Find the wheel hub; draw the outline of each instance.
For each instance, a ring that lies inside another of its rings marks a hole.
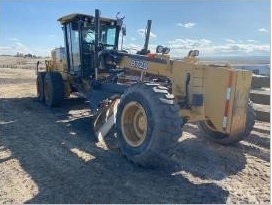
[[[122,133],[126,142],[131,146],[133,147],[137,147],[141,145],[142,144],[146,137],[147,131],[147,124],[148,126],[146,113],[142,105],[136,102],[129,102],[124,108],[121,119]]]

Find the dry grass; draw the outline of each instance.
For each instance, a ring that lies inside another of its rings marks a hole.
[[[31,69],[35,69],[37,64],[37,61],[39,61],[41,62],[40,67],[45,67],[45,63],[44,65],[45,60],[49,60],[49,58],[31,58],[25,57],[27,58],[22,57],[4,56],[0,56],[0,68],[14,68]]]

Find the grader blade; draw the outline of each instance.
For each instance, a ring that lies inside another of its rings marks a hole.
[[[107,106],[103,108],[103,109],[100,113],[96,115],[93,121],[93,125],[94,131],[95,136],[98,142],[100,142],[104,143],[105,141],[104,139],[113,127],[115,123],[116,120],[117,108],[120,101],[119,99],[116,99]]]

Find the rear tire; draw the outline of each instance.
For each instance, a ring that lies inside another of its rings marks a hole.
[[[178,140],[182,133],[183,120],[178,116],[179,106],[174,103],[173,96],[168,93],[167,89],[156,84],[146,83],[148,84],[136,84],[129,88],[121,98],[117,113],[116,122],[116,135],[119,142],[122,153],[131,161],[137,164],[148,167],[156,167],[162,165],[168,156],[166,156],[169,149],[176,145]]]
[[[256,115],[254,110],[252,106],[249,104],[247,109],[247,113],[246,126],[244,132],[236,134],[236,135],[230,137],[230,135],[216,131],[212,127],[212,125],[210,121],[203,121],[198,123],[198,127],[202,135],[208,139],[214,142],[224,145],[228,145],[236,143],[243,140],[248,137],[253,128],[255,121]]]
[[[64,96],[64,83],[61,74],[57,72],[47,72],[44,79],[44,90],[45,102],[47,106],[51,107],[55,107],[60,106],[63,100]]]
[[[44,94],[44,84],[45,72],[38,72],[36,83],[37,91],[37,97],[40,102],[44,102],[45,99]]]

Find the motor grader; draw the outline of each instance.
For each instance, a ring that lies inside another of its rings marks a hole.
[[[191,50],[186,57],[179,59],[172,59],[169,54],[170,48],[158,45],[155,53],[151,53],[148,49],[148,45],[151,26],[151,20],[148,20],[147,25],[145,43],[143,49],[133,54],[124,49],[119,49],[120,45],[119,40],[127,33],[123,23],[124,18],[117,15],[115,19],[100,17],[100,11],[96,9],[95,16],[77,13],[64,16],[58,19],[63,28],[65,48],[57,48],[52,51],[52,59],[46,62],[46,72],[38,70],[37,79],[37,87],[38,99],[49,107],[60,106],[64,99],[75,93],[79,94],[88,100],[92,114],[92,122],[96,138],[102,140],[112,129],[118,141],[121,151],[130,161],[143,166],[159,166],[172,147],[178,143],[184,124],[193,122],[197,124],[201,134],[212,141],[226,145],[241,141],[249,135],[254,125],[255,114],[249,100],[249,96],[252,75],[250,71],[233,69],[229,66],[208,65],[201,63],[198,59],[199,50]]]

